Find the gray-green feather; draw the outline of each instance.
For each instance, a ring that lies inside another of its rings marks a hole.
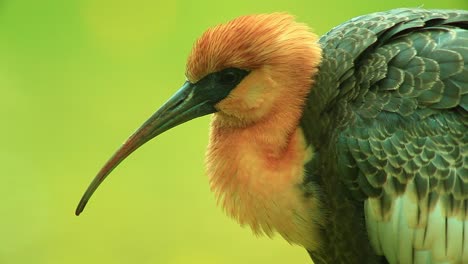
[[[383,259],[377,257],[369,245],[365,227],[362,201],[370,197],[380,199],[380,212],[383,219],[391,213],[393,200],[406,192],[414,192],[421,205],[429,209],[440,199],[449,217],[455,215],[466,219],[468,212],[468,104],[468,11],[456,10],[398,9],[355,18],[333,29],[319,40],[323,50],[323,61],[308,100],[301,123],[308,141],[316,149],[316,159],[307,166],[308,177],[305,181],[320,185],[325,209],[330,225],[323,230],[324,244],[321,252],[311,252],[311,255],[330,263],[386,263]]]

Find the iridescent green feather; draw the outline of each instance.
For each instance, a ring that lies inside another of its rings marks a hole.
[[[433,209],[437,201],[441,201],[446,217],[455,216],[467,221],[468,213],[468,100],[468,11],[408,9],[398,9],[356,18],[333,29],[319,40],[323,48],[323,60],[316,83],[311,92],[301,123],[308,141],[316,150],[316,159],[307,166],[308,176],[307,181],[321,186],[324,208],[328,212],[329,226],[322,232],[327,243],[322,252],[311,252],[311,256],[332,263],[387,263],[370,248],[364,219],[363,199],[376,198],[379,202],[377,208],[382,220],[391,217],[395,199],[407,192],[418,200],[417,224],[426,224],[427,213]],[[348,243],[334,243],[345,239]]]

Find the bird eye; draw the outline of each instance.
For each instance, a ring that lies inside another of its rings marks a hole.
[[[232,71],[225,71],[220,74],[219,81],[220,84],[227,85],[235,83],[237,81],[237,77],[238,77],[236,73]]]

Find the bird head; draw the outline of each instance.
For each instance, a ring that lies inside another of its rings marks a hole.
[[[244,128],[259,122],[272,115],[280,114],[280,109],[284,112],[300,112],[311,86],[321,58],[321,51],[315,34],[311,33],[307,26],[296,22],[292,16],[282,13],[241,16],[227,23],[216,26],[207,30],[195,43],[187,61],[186,74],[187,80],[180,89],[123,144],[99,172],[84,194],[76,210],[77,216],[81,213],[93,193],[114,168],[135,150],[156,136],[176,126],[194,118],[214,113],[218,126]]]

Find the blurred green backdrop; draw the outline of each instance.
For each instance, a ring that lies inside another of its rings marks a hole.
[[[79,198],[100,167],[120,144],[160,105],[184,82],[185,60],[193,41],[208,27],[243,14],[278,11],[288,11],[313,27],[319,35],[353,16],[398,7],[454,8],[468,9],[468,0],[412,0],[359,2],[355,1],[324,1],[302,0],[277,1],[267,0],[245,1],[205,1],[97,0],[69,1],[58,0],[28,1],[2,0],[0,4],[0,177],[0,263],[68,263],[167,263],[171,264],[186,263],[308,263],[308,256],[303,249],[289,245],[281,239],[255,238],[249,230],[228,219],[216,205],[205,178],[203,165],[209,117],[195,120],[159,137],[138,151],[119,167],[95,195],[82,216],[76,218],[73,213]]]

